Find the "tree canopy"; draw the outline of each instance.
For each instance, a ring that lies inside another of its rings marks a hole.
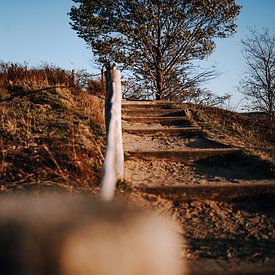
[[[82,38],[91,46],[98,61],[102,63],[109,61],[121,64],[126,68],[131,69],[136,78],[153,91],[157,99],[164,98],[169,98],[177,93],[179,87],[193,86],[194,81],[199,81],[207,76],[207,72],[190,79],[188,72],[192,61],[196,59],[203,59],[214,51],[215,45],[214,39],[219,37],[224,38],[229,36],[236,31],[236,19],[241,7],[233,0],[117,0],[72,0],[79,5],[71,7],[70,15],[72,28],[77,32],[78,36]]]

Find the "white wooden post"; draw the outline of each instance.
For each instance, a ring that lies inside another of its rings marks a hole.
[[[121,75],[119,70],[117,70],[114,66],[113,71],[113,76],[114,80],[113,84],[114,96],[113,107],[112,112],[116,113],[115,114],[114,116],[115,124],[115,132],[116,138],[115,136],[116,156],[115,162],[116,168],[116,172],[117,180],[119,181],[123,181],[124,175],[124,157],[123,146],[122,131],[121,110],[122,97],[121,84]]]
[[[124,157],[122,136],[121,113],[121,102],[122,98],[121,87],[120,71],[113,67],[112,72],[107,70],[111,70],[107,67],[106,76],[106,107],[105,112],[109,112],[105,114],[106,119],[106,123],[107,145],[105,157],[104,168],[104,174],[103,178],[101,194],[102,198],[106,200],[110,200],[114,197],[115,193],[116,183],[123,180],[124,172]],[[107,81],[111,81],[111,83],[107,83]]]

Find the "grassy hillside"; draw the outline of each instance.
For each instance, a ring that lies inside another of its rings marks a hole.
[[[99,83],[81,75],[74,75],[58,68],[46,67],[31,69],[23,66],[0,63],[0,194],[20,192],[32,190],[43,191],[65,190],[72,192],[85,192],[93,195],[98,193],[101,178],[105,140],[103,114],[104,102]],[[117,197],[140,205],[148,209],[153,209],[173,220],[173,229],[186,239],[186,244],[182,245],[182,257],[195,264],[202,263],[203,269],[211,263],[220,270],[229,270],[243,264],[274,265],[274,194],[255,194],[258,196],[228,202],[205,200],[185,201],[164,199],[160,196],[144,192],[122,182],[117,185]],[[199,180],[210,180],[209,184],[213,183],[210,170],[218,168],[216,176],[222,171],[222,177],[228,177],[227,170],[236,165],[242,169],[243,160],[248,172],[259,173],[259,178],[272,178],[272,157],[274,165],[274,125],[270,126],[260,117],[247,116],[215,108],[184,104],[184,108],[193,123],[201,126],[205,134],[218,141],[242,148],[247,154],[242,153],[239,160],[235,155],[230,159],[211,159],[207,164],[197,163],[192,167],[182,166],[185,172],[190,173]],[[250,176],[242,173],[229,179],[237,178],[251,180]],[[259,156],[254,158],[251,153]],[[252,180],[257,179],[253,174]],[[262,161],[263,158],[270,161]]]
[[[205,133],[212,138],[221,142],[240,147],[246,152],[258,155],[262,158],[275,162],[275,124],[270,125],[266,118],[261,116],[253,116],[237,113],[214,107],[210,107],[187,104],[185,107],[188,114],[194,123],[202,127]]]
[[[97,193],[102,171],[104,142],[104,123],[103,116],[104,100],[101,94],[100,83],[91,79],[85,74],[72,75],[74,73],[55,67],[46,65],[39,68],[30,68],[26,66],[15,64],[0,63],[0,157],[0,190],[4,191],[15,190],[43,189],[52,190],[58,189],[75,190],[86,190]],[[243,148],[247,152],[255,154],[265,159],[274,161],[275,135],[275,125],[269,126],[267,121],[260,117],[243,115],[218,108],[188,104],[184,106],[189,117],[196,124],[201,126],[207,135],[218,141]]]
[[[94,193],[98,188],[102,169],[104,141],[103,114],[103,99],[93,94],[99,91],[89,89],[92,85],[87,85],[85,91],[73,76],[71,72],[67,72],[61,69],[47,66],[35,69],[30,69],[25,66],[1,63],[0,68],[0,151],[0,187],[1,191],[20,190],[57,190],[61,189],[74,190],[87,190]],[[94,87],[98,87],[96,81],[91,82]]]

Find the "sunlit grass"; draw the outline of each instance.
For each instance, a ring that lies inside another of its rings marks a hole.
[[[0,75],[0,155],[0,182],[1,190],[20,189],[80,189],[95,190],[100,182],[103,158],[102,152],[104,147],[103,108],[103,99],[92,94],[99,93],[88,89],[88,83],[85,90],[78,84],[76,78],[72,84],[71,73],[57,68],[31,69],[17,65],[13,66],[2,64]],[[89,80],[94,83],[100,87],[100,82]]]

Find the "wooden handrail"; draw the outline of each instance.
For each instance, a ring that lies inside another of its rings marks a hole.
[[[122,135],[121,108],[122,95],[121,88],[121,79],[120,72],[114,65],[113,67],[107,66],[105,73],[106,87],[105,112],[105,120],[106,130],[107,144],[105,156],[104,167],[104,172],[101,193],[101,197],[106,200],[110,200],[114,197],[116,185],[118,181],[122,181],[124,176],[124,157]]]

